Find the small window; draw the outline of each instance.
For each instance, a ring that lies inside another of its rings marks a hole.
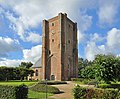
[[[75,31],[75,25],[73,28],[73,31]]]
[[[49,54],[50,56],[51,52],[49,49]]]
[[[58,44],[58,48],[60,48],[60,44]]]
[[[38,76],[38,70],[36,70],[35,75]]]
[[[54,39],[52,39],[52,42],[54,42]]]
[[[69,29],[71,27],[69,23]]]
[[[52,27],[53,26],[56,24],[52,23]]]
[[[70,44],[70,40],[68,40],[69,45]]]

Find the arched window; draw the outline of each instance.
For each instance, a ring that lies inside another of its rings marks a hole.
[[[35,75],[38,76],[38,70],[36,70]]]

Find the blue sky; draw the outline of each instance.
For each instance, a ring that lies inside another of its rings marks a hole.
[[[23,61],[30,61],[35,62],[39,59],[41,55],[42,39],[42,20],[44,19],[48,19],[57,15],[61,12],[63,13],[67,13],[68,17],[74,21],[75,22],[77,22],[78,28],[78,46],[79,54],[78,52],[79,57],[86,58],[89,60],[93,60],[95,55],[100,54],[112,54],[116,56],[120,56],[120,15],[120,1],[118,0],[9,0],[0,0],[0,66],[17,66]]]

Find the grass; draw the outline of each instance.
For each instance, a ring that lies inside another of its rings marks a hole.
[[[7,82],[3,81],[5,82],[0,82],[0,85],[19,85],[24,84],[28,86],[30,86],[38,82],[36,81],[5,81]]]
[[[44,84],[36,84],[36,85],[29,88],[30,90],[38,92],[44,92],[45,94],[46,90],[46,85]],[[60,93],[60,90],[58,88],[51,86],[47,85],[47,92],[50,93],[54,93],[55,94]]]
[[[37,92],[30,90],[29,89],[28,95],[28,99],[45,99],[46,95],[46,93]],[[54,94],[48,93],[47,94],[48,96],[52,96]]]

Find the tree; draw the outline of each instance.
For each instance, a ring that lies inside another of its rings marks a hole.
[[[3,80],[8,81],[9,79],[13,79],[14,74],[13,70],[15,69],[12,67],[7,67],[4,66],[0,67],[0,80]]]
[[[29,74],[31,78],[32,81],[32,75],[33,77],[34,71],[31,69],[29,69]]]
[[[106,83],[110,83],[110,81],[116,81],[120,79],[120,74],[119,76],[120,72],[119,69],[120,71],[120,62],[119,58],[114,57],[116,56],[110,55],[105,55],[99,54],[101,55],[97,55],[94,61],[94,64],[93,64],[95,68],[95,73],[96,79],[105,81]]]
[[[24,68],[28,68],[29,69],[33,64],[30,62],[20,62],[22,63],[18,66]]]
[[[90,79],[95,79],[95,70],[94,66],[90,66],[86,67],[83,71],[82,69],[81,75],[83,78]]]
[[[79,77],[85,78],[83,76],[83,71],[88,67],[92,65],[92,62],[87,60],[87,59],[84,60],[83,58],[79,58],[78,63],[78,71]]]

